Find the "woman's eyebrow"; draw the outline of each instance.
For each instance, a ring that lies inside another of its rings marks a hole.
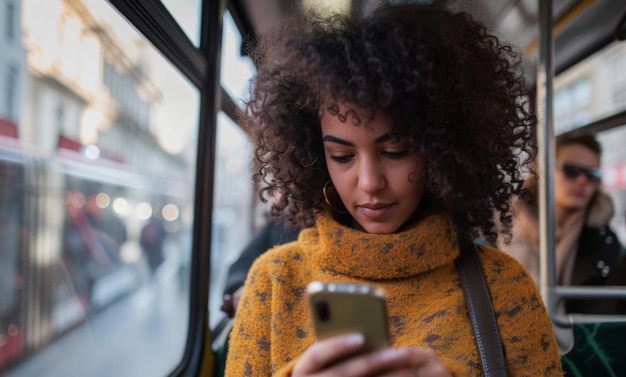
[[[341,139],[331,135],[326,135],[323,137],[323,141],[326,142],[331,142],[348,146],[354,146],[354,144],[350,142],[343,139]]]
[[[330,135],[326,135],[322,138],[324,142],[331,142],[340,144],[348,146],[354,146],[354,144],[346,140],[338,138],[334,136]],[[385,142],[391,139],[391,133],[387,133],[380,136],[374,140],[374,143],[380,143]]]
[[[375,143],[380,143],[385,142],[391,140],[391,133],[388,132],[388,133],[382,135],[376,139],[375,138]]]

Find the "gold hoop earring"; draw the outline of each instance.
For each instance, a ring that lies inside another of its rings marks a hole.
[[[350,213],[346,210],[337,210],[331,203],[328,197],[327,192],[327,186],[333,182],[330,180],[328,180],[323,187],[323,194],[325,201],[327,204],[331,209],[339,214],[345,214]]]

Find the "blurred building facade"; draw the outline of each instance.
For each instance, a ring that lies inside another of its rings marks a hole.
[[[154,83],[149,70],[148,46],[139,35],[122,39],[114,31],[114,27],[98,16],[98,7],[111,6],[101,1],[60,0],[22,0],[22,30],[16,31],[23,41],[26,52],[26,64],[17,65],[26,68],[24,84],[24,109],[18,125],[21,142],[44,153],[73,152],[88,158],[115,161],[148,176],[156,176],[165,169],[171,174],[168,178],[186,178],[187,163],[183,157],[166,152],[159,143],[153,129],[153,110],[162,100],[162,93]]]

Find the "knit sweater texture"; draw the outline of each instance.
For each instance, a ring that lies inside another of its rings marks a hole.
[[[316,227],[303,230],[297,241],[274,248],[256,260],[249,274],[231,335],[225,376],[289,376],[297,359],[315,340],[305,294],[305,287],[311,281],[368,283],[384,288],[388,298],[389,326],[393,345],[398,347],[413,346],[429,347],[436,351],[455,376],[483,376],[463,291],[454,261],[459,254],[457,235],[451,220],[444,215],[432,215],[397,233],[384,235],[365,233],[339,224],[326,213],[316,217]],[[542,300],[532,279],[518,262],[506,254],[485,246],[479,246],[479,256],[489,288],[504,349],[509,376],[562,376],[560,357],[549,318]]]

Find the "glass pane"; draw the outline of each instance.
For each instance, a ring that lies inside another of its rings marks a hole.
[[[593,55],[564,72],[555,78],[555,95],[554,100],[555,120],[555,130],[557,134],[578,128],[626,110],[626,43],[613,42]],[[626,124],[601,133],[597,135],[603,150],[602,155],[603,185],[614,201],[615,213],[611,225],[624,245],[626,238],[626,148]]]
[[[626,57],[626,43],[613,42],[595,54],[556,77],[554,84],[554,118],[555,130],[557,134],[581,127],[592,122],[626,110]]]
[[[228,93],[232,98],[236,100],[238,105],[242,106],[242,99],[246,99],[246,93],[249,88],[250,81],[256,72],[256,70],[250,58],[241,55],[242,36],[238,30],[232,17],[229,12],[225,12],[224,17],[222,43],[221,78],[221,85]]]
[[[613,42],[593,55],[564,72],[555,78],[555,96],[554,100],[555,116],[555,130],[557,134],[577,128],[626,110],[626,69],[626,44],[617,42]],[[603,150],[602,156],[603,182],[604,187],[613,199],[615,207],[615,215],[611,224],[623,244],[626,239],[626,153],[624,147],[626,143],[626,125],[597,134]]]
[[[209,308],[211,312],[211,327],[213,328],[223,316],[219,309],[222,303],[222,292],[229,267],[246,245],[251,236],[254,214],[252,174],[252,145],[247,136],[234,121],[223,113],[219,113],[218,117],[217,140],[217,146],[212,237],[211,274],[211,290]]]
[[[225,113],[219,113],[218,120],[213,223],[211,267],[211,287],[209,307],[212,328],[225,316],[220,310],[225,282],[229,268],[249,241],[253,232],[265,218],[257,220],[257,207],[261,206],[258,202],[252,179],[252,144],[245,132],[230,118]],[[242,38],[229,12],[224,15],[221,72],[221,84],[232,98],[236,100],[238,106],[242,106],[242,98],[255,71],[254,67],[249,58],[240,55],[240,49]]]
[[[200,27],[202,0],[160,0],[162,2],[195,46],[200,46]]]
[[[619,237],[622,245],[626,245],[626,150],[624,147],[626,144],[626,125],[620,125],[622,126],[601,132],[597,136],[602,148],[603,187],[612,198],[615,212],[611,222],[611,227]]]
[[[15,0],[12,12],[16,29],[14,39],[0,37],[0,234],[0,374],[16,377],[129,376],[166,376],[181,362],[188,330],[189,272],[199,96],[197,90],[176,70],[106,2],[98,0],[69,1],[59,0]],[[0,20],[6,17],[1,12],[11,8],[0,7]]]

